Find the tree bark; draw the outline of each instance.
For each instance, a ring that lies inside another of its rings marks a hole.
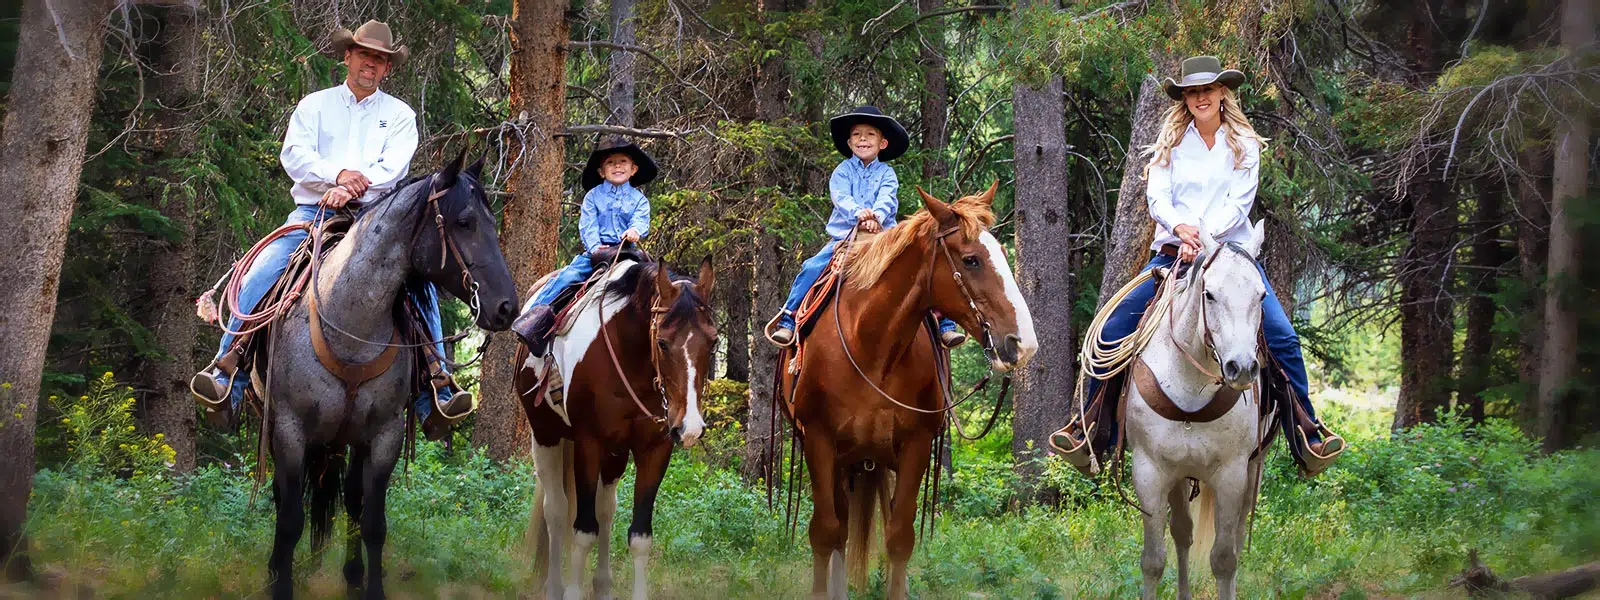
[[[1578,236],[1578,224],[1568,214],[1587,193],[1590,137],[1590,108],[1580,99],[1568,97],[1563,104],[1564,123],[1556,131],[1549,237],[1548,286],[1544,300],[1544,338],[1539,371],[1537,434],[1542,437],[1545,451],[1552,452],[1562,447],[1561,423],[1564,406],[1573,394],[1571,383],[1577,364],[1578,303],[1577,282],[1582,249]],[[1580,52],[1590,52],[1595,39],[1595,16],[1593,0],[1565,0],[1563,7],[1561,42],[1565,52],[1576,63]]]
[[[68,226],[77,192],[105,31],[101,24],[114,3],[110,0],[27,0],[22,9],[16,57],[0,144],[0,189],[8,190],[0,200],[6,219],[0,219],[0,239],[6,240],[7,251],[0,254],[0,272],[7,275],[0,292],[0,368],[0,457],[0,535],[0,560],[8,579],[23,579],[31,575],[22,533],[34,470],[34,431],[42,368],[56,302]]]
[[[726,367],[723,378],[748,383],[750,378],[752,291],[752,267],[749,250],[752,239],[749,235],[739,236],[730,249],[732,256],[718,265],[720,272],[716,288],[726,309],[726,322],[722,329],[727,342]],[[763,343],[758,339],[755,343]]]
[[[943,156],[949,141],[947,117],[949,98],[947,79],[947,61],[944,55],[943,33],[945,29],[942,21],[926,24],[933,34],[921,36],[919,61],[924,79],[920,109],[923,149],[929,153],[923,164],[923,177],[925,187],[948,175],[948,166]],[[944,0],[918,0],[918,13],[925,14],[944,7]]]
[[[188,388],[199,321],[194,317],[195,278],[194,243],[194,197],[182,189],[182,175],[168,171],[165,189],[154,191],[153,204],[178,232],[176,240],[152,240],[152,272],[160,275],[149,279],[151,315],[149,325],[166,356],[149,362],[144,369],[145,386],[154,391],[146,399],[145,419],[147,428],[164,436],[164,441],[175,450],[175,470],[185,474],[196,466],[196,410]],[[189,156],[199,149],[189,111],[200,94],[199,63],[201,56],[198,6],[181,4],[167,8],[158,33],[153,40],[155,84],[159,108],[154,112],[158,131],[152,135],[153,158],[158,162]]]
[[[1155,225],[1148,212],[1146,169],[1149,162],[1142,149],[1154,143],[1159,133],[1161,119],[1172,102],[1153,75],[1144,77],[1132,118],[1132,124],[1111,234],[1108,240],[1097,306],[1102,306],[1148,262]],[[1170,70],[1172,59],[1161,53],[1151,53],[1156,71]]]
[[[1505,262],[1498,234],[1501,227],[1504,190],[1497,177],[1483,177],[1477,182],[1478,202],[1474,226],[1477,236],[1472,247],[1470,264],[1477,287],[1467,301],[1466,311],[1466,331],[1461,360],[1461,385],[1457,401],[1467,406],[1473,422],[1482,422],[1485,417],[1484,399],[1482,395],[1489,382],[1494,342],[1493,326],[1496,314],[1494,294],[1498,289],[1497,279],[1501,265]]]
[[[527,164],[509,175],[500,246],[519,289],[528,289],[540,275],[556,266],[565,162],[564,138],[553,136],[565,126],[566,65],[569,25],[565,13],[568,3],[554,0],[516,0],[512,8],[510,87],[510,112],[513,117],[526,114],[530,147],[524,149]],[[482,402],[473,431],[473,443],[497,461],[529,454],[530,432],[512,383],[514,349],[519,342],[508,332],[501,332],[483,360],[480,390]],[[507,148],[516,147],[516,138],[507,139]]]
[[[1448,406],[1450,400],[1454,326],[1452,301],[1447,286],[1449,274],[1448,261],[1451,253],[1456,223],[1456,208],[1447,185],[1433,179],[1437,175],[1431,171],[1417,174],[1407,193],[1412,202],[1411,231],[1413,241],[1400,260],[1402,293],[1401,303],[1402,375],[1393,428],[1398,431],[1419,423],[1435,421],[1437,409]]]
[[[1526,392],[1520,406],[1521,419],[1529,436],[1537,436],[1539,354],[1542,350],[1543,336],[1544,289],[1541,284],[1546,268],[1549,220],[1547,176],[1551,169],[1551,157],[1536,147],[1531,147],[1523,151],[1521,170],[1526,174],[1519,177],[1517,189],[1517,217],[1515,221],[1520,279],[1529,296],[1518,309],[1519,346],[1518,378]]]
[[[608,102],[612,112],[609,122],[628,127],[635,126],[635,65],[637,57],[632,51],[612,50],[609,55],[610,87]],[[633,46],[637,44],[635,31],[634,0],[611,0],[611,42],[621,45]]]
[[[1012,452],[1024,477],[1038,473],[1045,439],[1068,414],[1068,399],[1075,379],[1072,367],[1076,346],[1071,320],[1072,281],[1063,257],[1071,233],[1069,207],[1065,194],[1068,189],[1065,108],[1061,76],[1053,76],[1040,88],[1019,84],[1013,88],[1015,184],[1015,225],[1020,288],[1032,312],[1040,349],[1019,378],[1014,404]]]

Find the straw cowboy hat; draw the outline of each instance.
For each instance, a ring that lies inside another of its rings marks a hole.
[[[851,130],[856,124],[868,124],[878,129],[890,144],[879,154],[878,159],[884,161],[890,161],[902,155],[909,147],[909,138],[905,129],[894,119],[886,115],[874,106],[861,106],[847,113],[834,117],[830,120],[830,131],[836,150],[847,159],[853,156],[848,143]]]
[[[1241,71],[1230,69],[1223,70],[1219,59],[1214,56],[1195,56],[1182,61],[1180,78],[1176,81],[1169,77],[1164,80],[1163,86],[1168,96],[1175,100],[1183,100],[1183,88],[1206,85],[1215,82],[1219,82],[1231,89],[1236,89],[1244,82],[1245,76]]]
[[[370,20],[352,32],[343,28],[336,30],[332,36],[331,50],[337,56],[342,57],[351,46],[359,46],[389,55],[391,67],[397,67],[405,61],[409,55],[409,49],[403,45],[396,47],[390,27],[385,23],[374,20]]]

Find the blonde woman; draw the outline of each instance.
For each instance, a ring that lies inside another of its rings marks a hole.
[[[1184,60],[1180,80],[1166,79],[1163,88],[1175,102],[1165,113],[1157,142],[1145,150],[1150,159],[1147,174],[1149,212],[1157,224],[1152,257],[1145,270],[1192,261],[1201,251],[1200,226],[1220,243],[1243,242],[1250,236],[1249,214],[1258,188],[1260,152],[1265,141],[1247,121],[1234,90],[1245,80],[1243,72],[1223,68],[1215,56],[1199,56]],[[1262,326],[1270,353],[1289,381],[1299,410],[1290,411],[1286,432],[1295,454],[1310,473],[1326,468],[1343,448],[1343,440],[1318,423],[1310,401],[1306,371],[1296,332],[1269,282],[1264,302]],[[1048,443],[1079,469],[1087,469],[1091,448],[1101,454],[1115,444],[1119,376],[1105,381],[1090,378],[1086,390],[1094,440],[1087,440],[1077,419],[1052,435]],[[1102,332],[1101,343],[1132,335],[1157,288],[1153,279],[1140,286],[1115,307]],[[1096,396],[1104,388],[1105,397]]]

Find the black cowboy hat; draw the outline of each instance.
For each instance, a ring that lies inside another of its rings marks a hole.
[[[613,137],[602,141],[590,155],[581,177],[582,186],[586,191],[592,189],[605,181],[599,170],[606,157],[619,153],[627,154],[639,169],[629,180],[633,187],[640,187],[653,181],[658,176],[658,167],[654,160],[637,145],[620,137]]]
[[[847,158],[854,156],[848,145],[851,129],[857,124],[868,124],[878,129],[889,142],[887,147],[879,154],[878,159],[884,161],[894,160],[905,153],[909,146],[909,137],[905,129],[894,119],[882,113],[878,108],[869,105],[859,107],[850,112],[834,117],[830,121],[831,134],[836,149]]]
[[[1223,69],[1218,57],[1202,55],[1189,58],[1182,62],[1179,80],[1164,78],[1163,87],[1169,97],[1175,100],[1183,100],[1183,88],[1206,85],[1216,81],[1231,89],[1236,89],[1245,81],[1245,75],[1240,71],[1232,69]]]

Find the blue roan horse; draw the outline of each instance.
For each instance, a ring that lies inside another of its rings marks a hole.
[[[386,492],[406,435],[405,410],[415,393],[416,344],[398,333],[393,308],[408,278],[420,277],[472,305],[478,327],[494,331],[508,329],[517,308],[515,287],[499,248],[496,223],[478,179],[482,160],[463,170],[464,153],[440,172],[412,180],[363,209],[342,242],[321,263],[302,302],[272,326],[268,337],[270,360],[256,389],[265,390],[268,432],[275,469],[276,531],[269,567],[273,598],[290,598],[293,593],[293,553],[305,525],[305,497],[310,486],[313,546],[320,549],[326,542],[341,490],[351,526],[344,576],[352,596],[383,598],[382,553],[387,528],[385,510]],[[370,559],[364,570],[359,536]]]

